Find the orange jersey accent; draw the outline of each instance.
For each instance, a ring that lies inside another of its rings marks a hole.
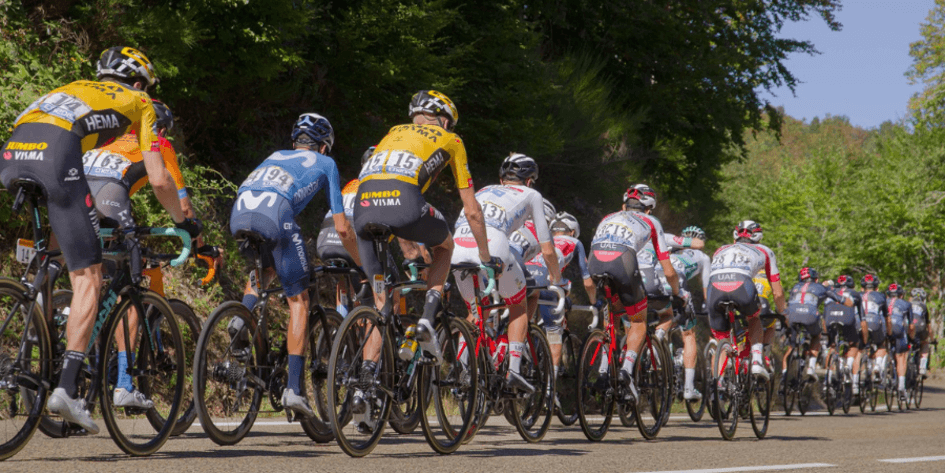
[[[120,137],[109,145],[87,152],[83,157],[83,166],[87,177],[105,177],[122,181],[129,189],[129,195],[133,195],[149,181],[136,133],[130,133]],[[187,195],[182,192],[186,187],[175,151],[170,142],[162,137],[158,137],[158,149],[162,156],[165,166],[172,176],[181,198]]]

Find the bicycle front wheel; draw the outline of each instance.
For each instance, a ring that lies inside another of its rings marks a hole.
[[[0,334],[0,460],[4,460],[18,453],[28,442],[39,426],[49,391],[43,384],[50,375],[51,343],[42,312],[36,303],[30,312],[30,302],[25,298],[26,289],[20,282],[0,277],[0,327],[4,327]]]
[[[606,434],[612,419],[615,403],[615,393],[613,387],[613,382],[616,378],[616,363],[610,350],[609,341],[603,331],[595,330],[589,334],[584,344],[578,370],[578,415],[582,430],[587,438],[592,441],[601,441]]]
[[[474,418],[478,400],[478,373],[474,350],[476,341],[473,337],[471,328],[465,320],[453,317],[447,317],[448,327],[440,325],[437,331],[443,357],[441,362],[422,366],[416,397],[419,401],[420,419],[424,435],[433,450],[441,454],[448,454],[457,450],[466,437]]]
[[[168,302],[174,313],[179,323],[185,358],[184,366],[188,375],[192,375],[197,342],[202,328],[202,322],[192,308],[182,300],[169,298]],[[193,393],[193,383],[189,382],[184,385],[183,405],[181,411],[171,435],[176,436],[183,434],[191,427],[197,416]],[[161,424],[155,423],[154,428],[159,429]]]
[[[757,438],[762,440],[766,435],[770,418],[770,413],[772,394],[771,384],[760,375],[750,375],[750,380],[749,391],[750,395],[749,401],[750,417],[752,428]]]
[[[362,306],[349,313],[340,327],[333,342],[328,371],[328,394],[329,416],[336,441],[345,453],[353,457],[361,457],[370,453],[380,441],[390,414],[392,401],[390,393],[399,388],[395,383],[392,338],[379,313],[371,307]],[[375,362],[373,372],[363,372],[365,358]],[[378,356],[365,356],[366,348]]]
[[[125,297],[106,322],[101,345],[98,373],[102,391],[101,404],[103,418],[113,440],[126,453],[136,456],[150,455],[158,450],[171,435],[181,409],[186,379],[184,348],[177,320],[168,302],[162,297],[152,291],[143,291],[138,296],[140,305],[134,302],[135,296]],[[128,361],[127,373],[130,377],[132,386],[154,404],[150,407],[117,405],[113,393],[120,387],[119,356],[126,356]],[[136,353],[133,358],[128,353]]]
[[[697,359],[694,380],[694,386],[703,395],[701,399],[692,401],[686,399],[685,403],[688,415],[693,422],[699,422],[704,415],[706,408],[708,394],[706,378],[706,362],[702,351],[696,350]]]
[[[722,437],[726,440],[732,440],[738,426],[740,406],[739,397],[740,386],[736,375],[735,364],[735,353],[730,343],[726,341],[721,343],[718,347],[713,364],[713,371],[716,376],[714,395],[714,400],[717,423]]]
[[[302,428],[311,439],[319,443],[329,442],[335,438],[331,428],[327,397],[329,391],[327,386],[328,368],[332,344],[336,333],[343,320],[342,316],[334,309],[326,308],[320,308],[322,314],[310,316],[308,348],[309,356],[304,374],[310,383],[313,400],[312,407],[317,417],[300,420]]]
[[[785,385],[781,388],[783,392],[783,404],[785,416],[790,416],[798,399],[798,393],[800,389],[802,375],[800,365],[800,358],[792,354],[788,359],[788,365],[786,375],[782,378]]]
[[[558,378],[555,383],[556,387],[556,414],[561,423],[566,426],[572,426],[578,419],[577,395],[578,383],[578,372],[582,345],[580,339],[576,334],[571,333],[562,340],[561,355],[558,370]]]
[[[841,375],[838,354],[830,354],[826,364],[827,368],[827,372],[824,379],[824,399],[829,415],[834,415],[837,406],[839,402],[840,392],[842,385],[840,378]]]
[[[644,345],[634,367],[634,375],[639,395],[634,406],[634,415],[638,429],[644,438],[650,440],[656,437],[667,419],[671,400],[671,389],[672,383],[671,362],[663,345],[655,339],[648,345]]]
[[[201,331],[194,357],[193,380],[193,390],[197,414],[203,429],[210,439],[219,445],[233,445],[239,442],[250,430],[258,414],[265,389],[257,363],[262,357],[259,353],[263,343],[256,335],[256,322],[251,312],[238,301],[230,301],[222,304],[209,316]]]

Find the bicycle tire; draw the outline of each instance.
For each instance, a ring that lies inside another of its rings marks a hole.
[[[258,362],[261,358],[262,342],[257,335],[252,337],[248,347],[250,355],[237,357],[233,352],[233,347],[239,340],[240,335],[231,341],[227,329],[231,320],[239,318],[251,335],[256,333],[256,321],[251,312],[238,301],[229,301],[220,305],[207,319],[201,331],[194,358],[193,389],[198,417],[204,431],[213,442],[219,445],[233,445],[241,441],[249,432],[258,415],[265,389],[255,379],[260,379]]]
[[[713,371],[716,375],[714,397],[717,425],[724,440],[732,440],[736,431],[740,415],[739,395],[738,391],[740,388],[733,363],[731,359],[735,354],[729,342],[724,341],[718,346],[716,355],[713,361]]]
[[[798,400],[801,382],[800,358],[793,353],[788,360],[788,369],[784,378],[784,383],[785,381],[783,404],[785,416],[790,416]]]
[[[601,441],[606,434],[612,419],[615,403],[615,397],[613,385],[617,375],[614,353],[609,353],[609,344],[605,332],[596,329],[588,335],[583,348],[578,373],[579,388],[578,393],[578,405],[579,421],[583,432],[589,441]],[[594,384],[601,376],[600,368],[601,360],[609,359],[605,372],[609,379],[606,389],[600,390],[594,388]],[[594,420],[600,417],[600,421]]]
[[[839,402],[839,397],[840,391],[837,389],[838,385],[837,380],[841,375],[839,363],[839,356],[834,353],[829,355],[827,363],[827,371],[824,380],[824,389],[825,393],[824,400],[827,409],[830,416],[834,415],[837,406]]]
[[[860,363],[858,369],[859,378],[858,383],[858,392],[856,396],[859,410],[861,414],[865,414],[866,409],[868,402],[869,393],[871,390],[871,381],[872,377],[869,365],[869,359],[866,352],[860,354]]]
[[[328,386],[331,392],[328,396],[330,421],[336,441],[345,453],[353,457],[362,457],[372,452],[381,439],[390,415],[392,401],[386,390],[396,387],[394,378],[393,341],[391,333],[381,322],[381,315],[371,307],[361,306],[349,313],[340,326],[333,342],[329,363]],[[380,334],[382,343],[377,364],[376,383],[385,386],[385,390],[369,386],[362,379],[361,372],[363,349],[368,337],[376,332]],[[367,392],[368,408],[363,414],[349,413],[348,408],[355,389],[362,389]],[[357,347],[353,353],[348,348]],[[359,433],[359,428],[364,430],[365,434]],[[370,331],[365,330],[370,325]]]
[[[17,281],[0,277],[0,324],[10,321],[0,336],[0,380],[11,386],[0,393],[0,461],[8,459],[20,451],[29,441],[39,427],[49,390],[44,383],[51,376],[50,361],[52,354],[51,342],[42,312],[36,303],[30,314],[26,287]],[[16,363],[17,353],[30,353],[29,358],[25,358]]]
[[[558,405],[555,408],[556,415],[561,423],[566,426],[570,426],[578,421],[577,394],[578,369],[580,362],[582,344],[580,337],[573,333],[569,333],[563,340],[559,365],[559,375],[555,382]]]
[[[809,411],[817,384],[811,376],[804,375],[802,380],[800,382],[797,395],[797,405],[798,411],[803,417]]]
[[[617,415],[623,427],[630,428],[636,427],[636,419],[634,415],[634,407],[632,403],[618,402],[617,405]]]
[[[842,390],[840,396],[841,407],[845,415],[848,415],[852,406],[852,375],[850,369],[852,368],[844,368],[842,373],[841,382]]]
[[[463,443],[474,419],[478,397],[478,380],[477,361],[471,358],[468,348],[476,346],[471,327],[467,321],[454,317],[443,318],[438,316],[438,320],[446,320],[449,326],[445,328],[441,322],[437,328],[443,359],[441,363],[434,363],[423,366],[417,386],[418,412],[423,433],[428,443],[434,451],[440,454],[454,453]]]
[[[309,385],[311,389],[312,406],[316,416],[312,418],[302,418],[300,424],[306,434],[314,441],[318,443],[326,443],[334,440],[334,434],[331,429],[326,395],[328,391],[327,387],[328,367],[333,339],[344,318],[335,309],[313,306],[309,318],[308,358],[303,376],[307,376],[307,382],[303,381],[302,385]],[[324,317],[313,315],[315,310],[323,311]]]
[[[893,400],[893,396],[897,394],[893,387],[896,379],[895,357],[891,354],[887,354],[888,360],[883,375],[884,400],[887,408],[887,412],[892,412]]]
[[[197,315],[187,303],[179,299],[168,299],[169,304],[178,320],[184,349],[185,363],[185,369],[192,377],[193,359],[196,350],[196,346],[203,324]],[[186,383],[184,387],[184,403],[171,436],[178,436],[187,431],[193,424],[197,416],[194,400],[192,383]],[[161,425],[155,422],[154,428],[159,429]]]
[[[707,398],[706,379],[705,375],[706,371],[706,362],[702,351],[696,350],[697,359],[694,380],[694,387],[704,396],[699,400],[685,400],[684,403],[686,407],[688,415],[693,422],[700,422],[704,415],[706,410]]]
[[[530,443],[535,443],[540,441],[548,431],[554,411],[555,380],[554,376],[551,350],[546,337],[544,329],[535,324],[529,324],[526,340],[525,351],[522,355],[521,374],[535,389],[534,393],[516,399],[509,402],[513,422],[522,439]]]
[[[159,450],[171,435],[181,410],[186,382],[184,348],[178,323],[173,310],[165,299],[153,291],[143,290],[138,294],[140,306],[134,303],[135,296],[124,297],[108,318],[99,339],[101,344],[98,372],[102,395],[100,399],[103,418],[110,435],[122,451],[134,456],[147,456]],[[136,333],[127,337],[135,348],[136,356],[133,363],[129,360],[129,368],[135,388],[154,402],[154,407],[147,409],[115,407],[111,394],[116,387],[119,345],[118,331],[132,328],[137,325]],[[132,308],[137,313],[136,320],[131,320]]]
[[[713,372],[714,366],[713,362],[718,345],[718,343],[713,337],[707,343],[702,351],[705,364],[703,373],[705,386],[705,391],[703,391],[703,398],[705,401],[706,410],[709,414],[712,421],[717,423],[716,411],[716,407],[714,403],[714,391],[716,384],[716,376]]]
[[[634,366],[634,377],[639,395],[634,404],[634,414],[636,426],[643,437],[648,440],[656,439],[668,415],[671,394],[672,375],[670,369],[671,361],[667,356],[666,346],[654,338],[650,346],[644,345]],[[652,422],[648,422],[647,413]]]
[[[763,439],[767,434],[770,418],[772,393],[771,384],[760,375],[749,375],[749,388],[750,398],[748,399],[749,405],[749,413],[753,431],[758,439]]]
[[[920,375],[917,379],[916,383],[915,392],[913,396],[913,403],[916,410],[921,409],[922,402],[924,393],[924,378]]]

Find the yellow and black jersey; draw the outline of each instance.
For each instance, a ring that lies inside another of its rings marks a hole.
[[[464,189],[473,186],[467,162],[466,152],[462,141],[459,136],[434,125],[423,125],[408,124],[393,127],[388,134],[377,146],[374,153],[362,168],[359,178],[360,182],[393,179],[415,185],[425,192],[435,178],[447,165],[451,166],[457,188]]]
[[[76,81],[56,89],[34,101],[15,121],[15,126],[30,123],[39,123],[55,125],[73,133],[80,137],[83,152],[102,146],[132,130],[137,131],[139,149],[159,151],[159,143],[155,125],[156,117],[151,101],[147,93],[113,82]]]

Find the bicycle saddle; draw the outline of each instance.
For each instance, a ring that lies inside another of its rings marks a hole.
[[[384,224],[370,222],[363,227],[362,231],[371,235],[373,238],[378,239],[378,238],[383,239],[389,237],[392,232],[390,227]]]
[[[235,232],[234,237],[238,240],[245,240],[255,244],[262,244],[266,242],[266,238],[258,232],[253,230],[247,229],[240,229]]]

